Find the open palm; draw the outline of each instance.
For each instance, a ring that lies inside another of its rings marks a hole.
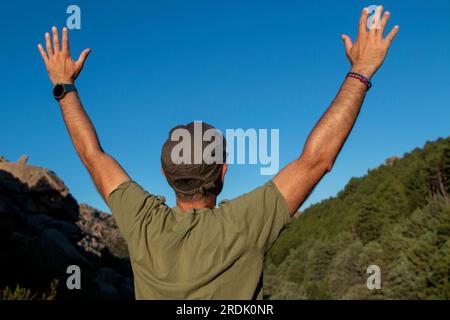
[[[91,51],[90,49],[85,49],[76,61],[71,57],[69,47],[69,37],[67,28],[63,28],[62,45],[60,43],[57,27],[52,27],[53,39],[53,46],[50,38],[50,34],[48,32],[45,34],[46,52],[41,44],[38,45],[39,51],[43,59],[50,78],[53,84],[62,83],[69,84],[73,84],[81,71],[87,58]]]

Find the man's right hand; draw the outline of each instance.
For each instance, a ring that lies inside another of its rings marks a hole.
[[[353,45],[352,41],[348,35],[341,35],[345,45],[346,54],[352,66],[351,71],[362,74],[370,79],[382,64],[386,56],[388,50],[399,29],[400,28],[396,25],[384,39],[383,36],[390,14],[387,10],[381,17],[383,6],[378,6],[375,12],[369,31],[367,31],[367,23],[369,11],[368,8],[364,8],[359,23],[359,30],[357,39]],[[377,25],[381,18],[379,26]]]
[[[90,49],[85,49],[80,55],[78,60],[74,61],[70,55],[68,29],[63,27],[62,46],[60,46],[58,31],[56,27],[52,27],[53,39],[53,47],[50,38],[49,32],[45,34],[46,47],[47,53],[41,44],[38,45],[39,51],[43,59],[49,75],[50,79],[55,86],[56,83],[73,84],[81,71],[87,58],[91,51]]]

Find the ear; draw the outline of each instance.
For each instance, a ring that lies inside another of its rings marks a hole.
[[[226,163],[224,163],[222,167],[221,180],[223,184],[224,180],[224,179],[227,172],[228,167]]]
[[[162,167],[161,168],[161,172],[164,177],[165,177],[165,173]]]

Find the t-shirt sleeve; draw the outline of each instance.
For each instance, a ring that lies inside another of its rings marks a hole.
[[[117,224],[122,234],[129,244],[139,242],[146,233],[147,227],[151,222],[155,215],[155,211],[159,206],[164,205],[164,200],[147,192],[139,185],[133,181],[129,181],[121,184],[108,196],[108,205]]]
[[[279,236],[281,232],[291,222],[291,216],[285,199],[276,186],[272,181],[269,182],[260,187],[233,200],[225,202],[221,205],[224,212],[224,217],[231,223],[244,231],[248,236],[250,241],[249,245],[254,245],[266,253]]]

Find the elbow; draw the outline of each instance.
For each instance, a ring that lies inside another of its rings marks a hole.
[[[324,174],[326,174],[332,171],[334,165],[334,161],[330,161],[330,162],[325,163],[323,168],[324,170]]]
[[[334,165],[335,159],[330,157],[320,155],[304,154],[300,158],[304,164],[305,162],[306,164],[309,169],[310,170],[318,173],[322,176],[330,172],[331,172],[332,169]]]
[[[336,158],[334,157],[325,157],[319,161],[319,167],[323,170],[325,174],[331,172],[331,171],[333,168]]]
[[[318,171],[319,171],[324,175],[330,172],[331,172],[332,169],[334,165],[334,160],[324,159],[323,160],[319,160],[315,165]]]
[[[80,158],[84,165],[89,168],[90,167],[105,153],[100,149],[86,149],[79,153]]]

